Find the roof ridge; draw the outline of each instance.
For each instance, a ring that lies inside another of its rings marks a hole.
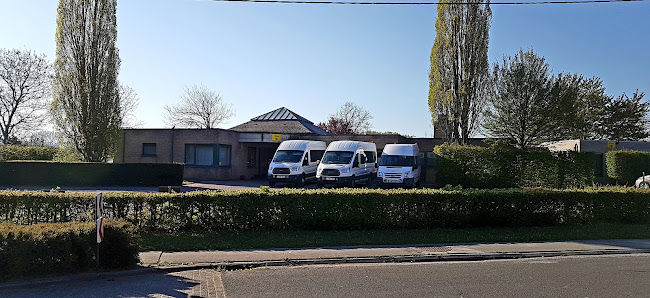
[[[292,111],[285,107],[281,107],[266,113],[250,119],[252,121],[270,121],[289,120],[293,120],[304,121],[313,124],[313,122],[307,119]]]

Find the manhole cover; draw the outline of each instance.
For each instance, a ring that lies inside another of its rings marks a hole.
[[[423,251],[428,252],[437,252],[439,253],[448,252],[452,250],[452,248],[447,246],[434,246],[430,247],[417,247]]]

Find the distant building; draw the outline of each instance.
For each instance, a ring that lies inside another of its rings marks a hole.
[[[249,121],[229,129],[124,129],[114,162],[119,163],[185,163],[184,178],[193,181],[204,181],[266,178],[268,166],[280,142],[293,139],[312,140],[320,140],[328,143],[338,140],[356,140],[376,143],[379,155],[385,144],[400,143],[418,143],[424,162],[433,157],[433,147],[442,143],[442,138],[408,138],[397,134],[391,135],[330,135],[310,121],[286,108],[283,107],[253,118]],[[482,139],[472,139],[471,143],[482,145]]]
[[[542,145],[552,151],[565,151],[588,152],[593,152],[596,156],[594,168],[595,172],[595,182],[604,184],[609,182],[607,176],[605,158],[605,153],[609,151],[618,150],[629,150],[650,152],[650,143],[643,141],[626,141],[604,140],[562,140],[564,141],[550,142]]]

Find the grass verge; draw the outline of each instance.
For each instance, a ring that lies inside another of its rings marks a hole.
[[[220,250],[278,248],[325,247],[375,245],[395,245],[451,243],[490,242],[513,242],[616,239],[645,239],[650,238],[650,225],[644,224],[592,224],[584,225],[539,227],[501,228],[447,229],[417,230],[382,230],[360,231],[278,231],[244,232],[143,234],[140,238],[140,251],[160,250],[165,251]]]

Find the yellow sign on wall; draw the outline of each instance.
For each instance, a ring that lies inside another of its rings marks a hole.
[[[272,141],[281,141],[281,134],[272,134]]]
[[[607,148],[616,149],[616,142],[614,141],[609,141],[607,144]]]

